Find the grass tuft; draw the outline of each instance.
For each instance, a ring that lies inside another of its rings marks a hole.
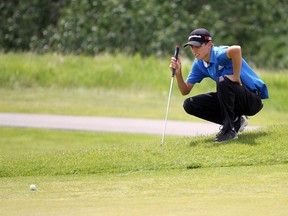
[[[197,169],[202,167],[200,163],[192,163],[186,167],[188,168],[186,169]]]

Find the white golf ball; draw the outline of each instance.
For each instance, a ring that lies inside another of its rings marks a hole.
[[[36,185],[32,184],[30,186],[30,190],[34,191],[35,189],[36,191]]]

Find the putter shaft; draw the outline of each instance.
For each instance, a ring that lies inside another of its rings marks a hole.
[[[166,110],[165,121],[162,134],[161,147],[164,142],[164,139],[165,135],[167,122],[169,109],[170,105],[171,96],[173,85],[174,80],[174,76],[172,76],[171,80],[169,93],[167,106]]]
[[[161,147],[164,142],[164,138],[166,130],[167,121],[168,115],[170,104],[171,95],[173,86],[174,78],[174,74],[175,76],[176,70],[174,69],[172,69],[172,76],[171,80],[169,93],[167,106],[166,111],[165,120],[162,136],[161,145],[160,145]],[[179,47],[178,44],[175,48],[174,56],[177,60],[178,59],[179,49]]]

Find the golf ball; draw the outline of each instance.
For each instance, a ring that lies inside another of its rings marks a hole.
[[[36,185],[32,184],[30,186],[30,190],[34,191],[35,189],[36,191]]]

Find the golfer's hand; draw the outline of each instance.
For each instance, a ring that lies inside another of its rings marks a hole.
[[[170,66],[169,66],[171,70],[174,69],[175,71],[175,75],[177,75],[181,74],[181,62],[180,57],[179,55],[177,60],[175,57],[171,57],[171,59]]]
[[[241,85],[242,85],[241,79],[239,78],[235,78],[235,76],[233,75],[225,75],[225,77],[226,77],[233,82],[237,83]]]

